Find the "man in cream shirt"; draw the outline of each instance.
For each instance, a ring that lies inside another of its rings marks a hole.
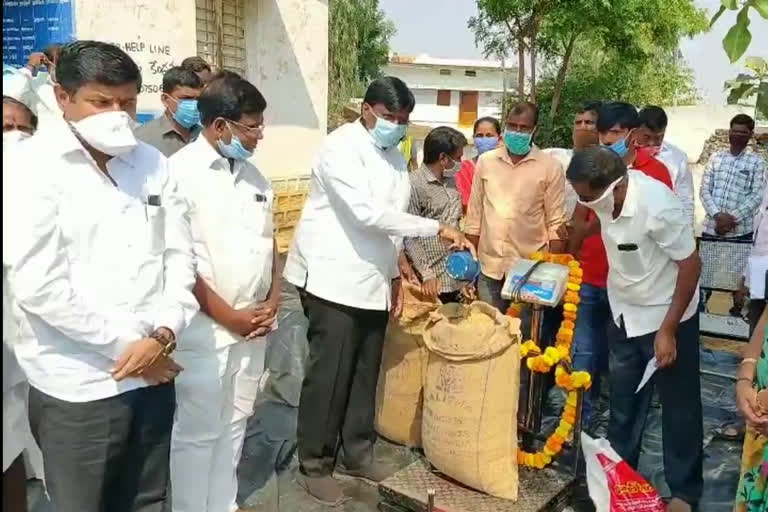
[[[412,93],[402,81],[392,76],[372,81],[364,97],[361,119],[340,127],[327,137],[320,149],[313,167],[310,192],[286,263],[285,278],[299,288],[309,325],[308,334],[310,354],[300,400],[297,439],[302,484],[316,500],[335,505],[345,497],[332,475],[336,464],[337,448],[341,447],[337,471],[351,477],[377,482],[388,475],[373,459],[374,429],[374,402],[383,341],[390,308],[397,310],[398,286],[398,256],[402,251],[402,237],[439,236],[460,247],[472,247],[461,233],[436,221],[405,213],[409,203],[410,185],[405,160],[397,145],[405,134],[407,123],[415,102]]]
[[[655,385],[659,388],[662,410],[664,465],[665,477],[672,494],[669,510],[675,512],[695,510],[703,490],[703,425],[699,370],[698,282],[701,266],[689,217],[679,199],[665,184],[638,171],[628,170],[621,158],[613,150],[603,147],[594,147],[575,154],[566,175],[583,204],[598,216],[610,269],[607,280],[607,290],[613,319],[608,328],[610,359],[610,417],[608,439],[621,457],[637,469],[643,432]],[[638,391],[646,365],[654,356],[659,369],[651,381]]]
[[[235,74],[211,81],[197,101],[204,129],[196,141],[178,151],[169,159],[171,171],[188,206],[198,276],[195,293],[201,308],[181,338],[176,358],[186,371],[176,381],[177,404],[171,451],[171,473],[174,512],[232,512],[236,509],[237,482],[236,470],[243,444],[247,418],[251,416],[264,364],[265,342],[263,336],[274,327],[279,295],[272,218],[273,192],[267,179],[248,161],[263,133],[265,99],[253,85]]]

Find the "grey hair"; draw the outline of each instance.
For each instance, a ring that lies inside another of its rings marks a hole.
[[[586,149],[575,152],[566,173],[566,178],[572,183],[586,183],[593,189],[602,189],[627,174],[627,168],[622,159],[611,149],[600,146],[592,146]]]

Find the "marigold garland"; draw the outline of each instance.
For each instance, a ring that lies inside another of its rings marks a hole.
[[[543,261],[569,266],[569,276],[563,300],[563,319],[556,335],[555,345],[546,348],[543,353],[538,345],[532,340],[528,340],[521,345],[521,358],[526,358],[526,365],[532,372],[547,373],[555,366],[555,382],[561,388],[569,392],[559,424],[555,431],[546,441],[543,450],[532,454],[518,448],[517,459],[519,464],[540,469],[550,464],[555,456],[561,452],[563,445],[570,435],[576,420],[576,408],[579,389],[588,389],[591,385],[591,375],[587,372],[581,371],[569,372],[565,367],[571,360],[571,350],[580,300],[579,295],[583,274],[580,264],[570,255],[535,252],[530,259],[537,261]],[[507,311],[508,316],[519,317],[521,304],[512,304]]]

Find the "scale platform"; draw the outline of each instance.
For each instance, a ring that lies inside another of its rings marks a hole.
[[[379,492],[384,500],[379,509],[386,512],[427,512],[427,490],[435,489],[435,512],[557,512],[562,510],[572,496],[577,486],[577,479],[572,475],[549,468],[535,470],[519,466],[519,499],[515,502],[490,496],[466,487],[432,470],[427,460],[418,460],[379,484]]]

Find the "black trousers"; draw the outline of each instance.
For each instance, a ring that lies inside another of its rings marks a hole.
[[[175,404],[174,387],[171,383],[138,389],[105,399],[79,403],[62,401],[31,388],[29,395],[29,413],[32,432],[43,453],[46,486],[56,512],[162,512],[167,498],[169,467],[170,440]]]
[[[372,462],[376,435],[374,425],[375,397],[383,344],[388,318],[387,311],[363,310],[326,301],[306,292],[301,291],[302,303],[308,323],[309,356],[299,404],[297,435],[298,451],[301,473],[310,476],[324,476],[332,474],[339,446],[342,464],[349,469],[357,469]]]
[[[26,476],[23,458],[23,455],[19,455],[7,469],[3,474],[3,512],[27,512],[26,482]]]
[[[672,366],[658,370],[649,383],[639,392],[635,393],[648,362],[654,355],[655,332],[634,338],[627,338],[625,330],[616,326],[613,321],[609,327],[610,359],[610,418],[608,430],[608,439],[618,454],[633,467],[637,468],[645,425],[654,392],[654,384],[658,386],[662,407],[662,431],[664,470],[667,483],[673,496],[693,505],[698,504],[703,488],[703,423],[699,368],[699,325],[698,314],[681,323],[677,331],[677,358]]]

